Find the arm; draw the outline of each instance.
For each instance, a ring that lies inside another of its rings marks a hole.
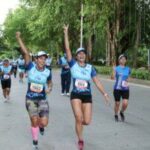
[[[69,61],[71,61],[72,57],[72,56],[69,43],[68,31],[69,25],[64,25],[63,29],[64,27],[64,36],[65,44],[65,48],[68,62]]]
[[[127,80],[127,82],[130,82],[132,80],[131,75],[131,68],[129,71],[129,76]]]
[[[131,77],[128,77],[127,82],[131,82]]]
[[[97,76],[95,76],[91,79],[93,79],[93,81],[98,89],[102,94],[105,98],[106,103],[110,102],[109,101],[109,97],[107,93],[105,91],[103,86],[101,82],[99,81]]]
[[[116,74],[115,67],[117,67],[113,65],[113,66],[112,70],[113,68],[112,73],[111,79],[114,80],[116,76]]]
[[[16,38],[21,48],[21,53],[23,54],[26,64],[28,64],[30,60],[30,56],[28,51],[23,41],[22,42],[21,33],[20,32],[16,32]]]
[[[4,75],[4,73],[0,68],[0,76]]]
[[[11,70],[9,74],[10,75],[11,75],[15,72],[14,71],[12,67]]]
[[[46,93],[48,94],[52,91],[52,87],[53,85],[52,80],[48,80],[47,82],[47,86]]]

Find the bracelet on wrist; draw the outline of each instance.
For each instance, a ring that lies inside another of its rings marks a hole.
[[[106,93],[104,93],[104,97],[108,96],[108,94]]]

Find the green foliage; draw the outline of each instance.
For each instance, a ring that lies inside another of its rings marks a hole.
[[[30,50],[35,53],[37,51],[41,49],[45,50],[52,55],[57,55],[64,50],[63,39],[63,27],[62,29],[64,23],[70,25],[69,31],[70,39],[70,44],[73,51],[80,45],[80,28],[81,4],[81,0],[29,0],[20,0],[20,7],[14,11],[10,11],[6,19],[4,24],[3,39],[4,39],[3,43],[7,49],[12,49],[18,45],[15,38],[15,32],[19,30],[22,34],[25,43]],[[100,57],[105,59],[106,49],[106,43],[107,39],[106,32],[108,21],[112,24],[115,22],[117,10],[116,9],[116,0],[83,0],[84,6],[84,44],[85,48],[91,35],[92,36],[93,48],[92,56],[94,60],[98,60]],[[114,39],[119,46],[116,50],[119,53],[127,51],[131,56],[133,53],[132,48],[133,50],[136,34],[136,29],[137,19],[139,11],[141,11],[142,15],[145,16],[145,21],[143,17],[141,35],[142,35],[141,39],[144,44],[148,45],[149,33],[149,21],[150,14],[148,8],[148,4],[144,4],[144,0],[136,1],[125,1],[121,3],[121,11],[122,9],[120,31],[117,35],[116,39]],[[139,60],[139,66],[145,63],[146,57],[143,49],[139,48],[138,58]],[[111,32],[113,32],[112,25]]]
[[[147,70],[146,70],[132,69],[131,76],[131,77],[139,79],[150,80],[150,72]]]
[[[137,60],[138,58],[137,66],[138,68],[142,66],[143,67],[147,67],[147,62],[148,64],[147,60],[148,62],[148,48],[144,45],[142,46],[141,44],[141,48],[140,46],[137,51],[138,51],[138,55]],[[133,60],[135,59],[133,55],[132,54],[134,49],[132,48],[130,49],[129,49],[127,54],[128,56],[128,63],[131,67],[133,64]]]
[[[98,66],[95,66],[96,69],[99,74],[107,75],[111,75],[112,73],[112,67],[108,67],[102,66],[104,67],[100,66],[102,67]]]

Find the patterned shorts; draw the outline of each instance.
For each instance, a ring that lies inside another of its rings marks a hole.
[[[26,108],[28,112],[30,117],[37,116],[42,117],[40,118],[45,117],[49,117],[49,105],[47,100],[36,100],[26,99]]]

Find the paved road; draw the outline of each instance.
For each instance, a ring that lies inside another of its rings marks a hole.
[[[105,106],[105,104],[101,95],[94,86],[93,91],[93,119],[91,125],[85,128],[84,133],[86,143],[85,150],[150,150],[150,88],[145,86],[131,85],[131,92],[130,103],[128,109],[126,113],[126,122],[124,123],[120,122],[116,123],[113,118],[113,108]],[[23,150],[32,150],[32,145],[30,130],[30,122],[27,113],[25,109],[25,103],[26,83],[20,84],[17,79],[13,79],[13,82],[11,94],[11,103],[3,103],[2,92],[0,89],[0,150],[8,150],[12,149]],[[60,96],[60,82],[59,71],[53,71],[53,77],[54,87],[52,92],[49,97],[50,109],[50,121],[49,125],[46,130],[44,137],[39,136],[39,146],[41,150],[77,150],[76,145],[76,138],[74,128],[74,120],[70,104],[69,98],[65,96]],[[112,94],[112,90],[113,82],[102,78],[102,82],[113,100]]]

